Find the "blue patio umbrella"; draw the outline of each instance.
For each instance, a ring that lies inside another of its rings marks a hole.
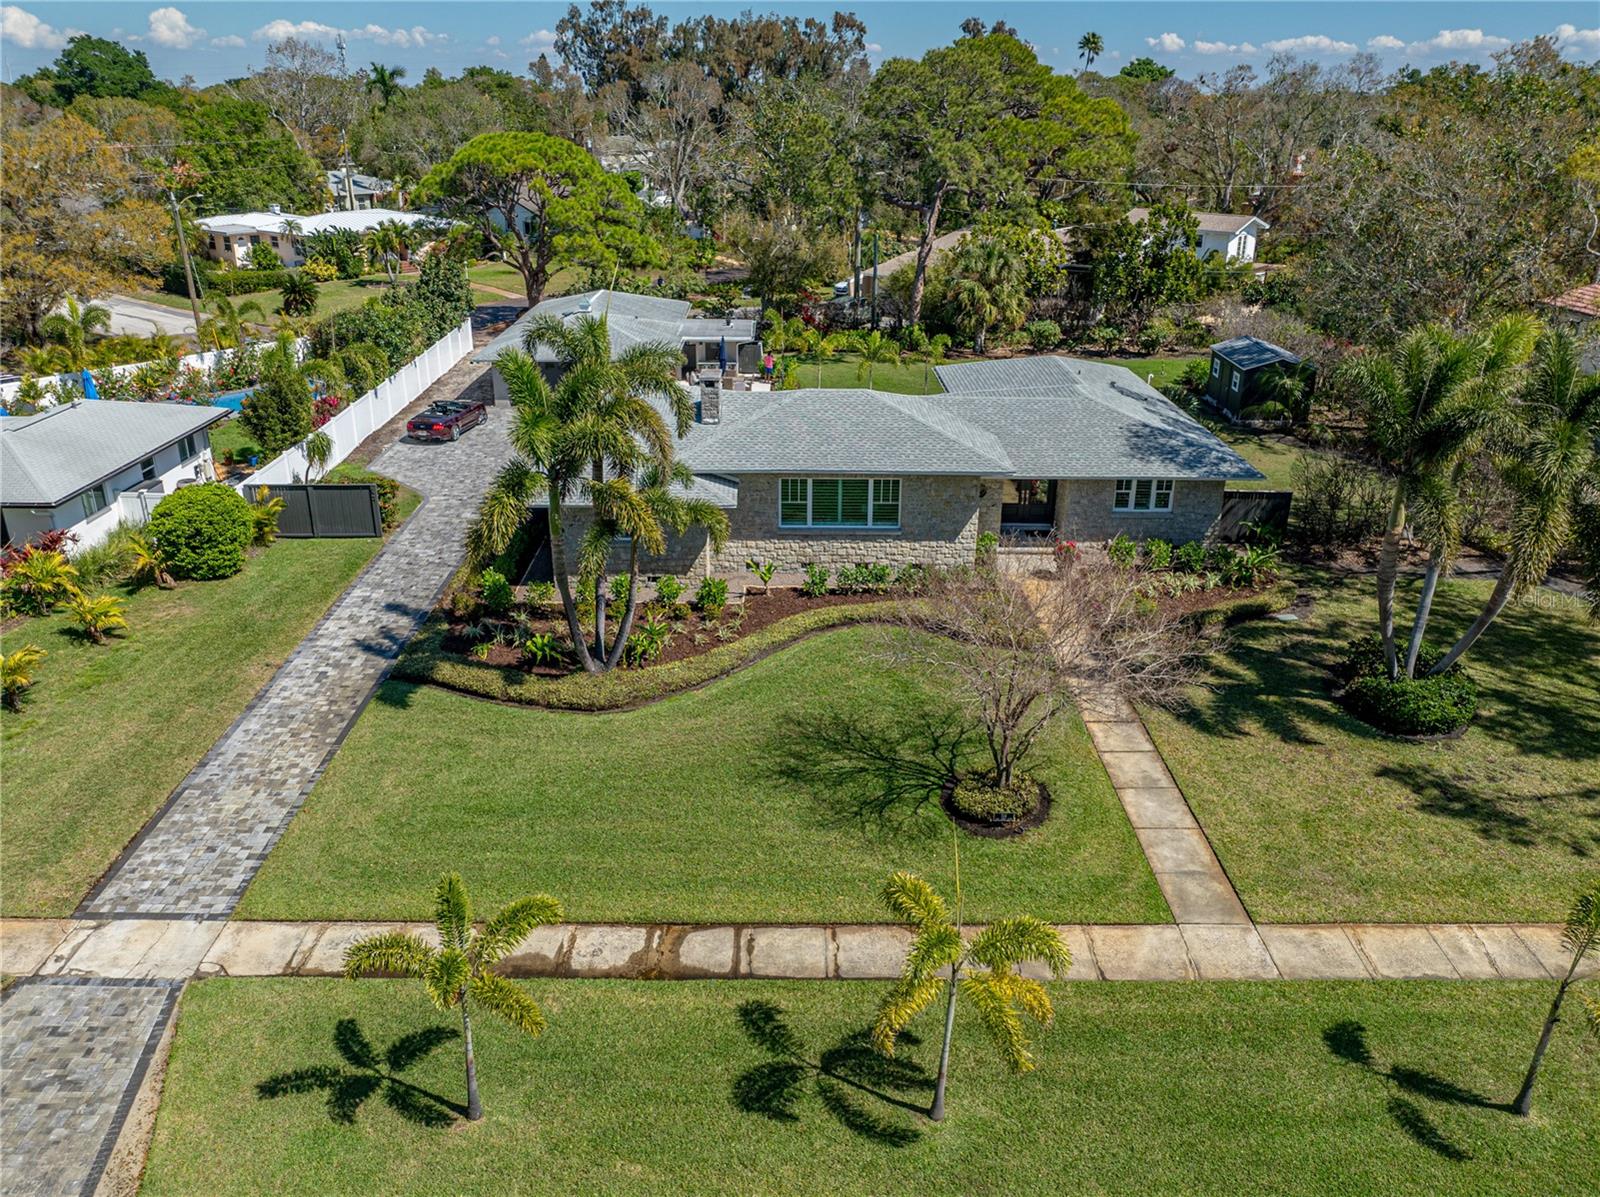
[[[96,385],[91,373],[87,368],[81,371],[82,388],[86,399],[96,400],[100,398]]]
[[[728,363],[728,351],[725,337],[719,339],[719,352],[718,356],[719,364],[719,369],[726,370]]]

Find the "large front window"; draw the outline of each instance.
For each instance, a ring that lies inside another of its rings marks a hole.
[[[891,478],[781,478],[780,483],[780,527],[898,528],[900,520],[900,480]]]
[[[1166,512],[1172,510],[1173,482],[1169,479],[1120,479],[1115,482],[1113,509],[1120,512]]]

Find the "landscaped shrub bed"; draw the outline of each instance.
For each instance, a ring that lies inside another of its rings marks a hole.
[[[449,616],[438,612],[404,650],[394,668],[395,678],[433,684],[490,699],[568,710],[599,711],[629,708],[695,687],[748,665],[778,648],[823,629],[890,619],[894,610],[891,602],[857,600],[818,603],[728,641],[710,644],[702,651],[647,668],[614,670],[601,675],[565,672],[559,675],[542,674],[526,668],[499,666],[446,650],[445,643],[450,634]]]
[[[1040,825],[1048,817],[1051,803],[1049,792],[1042,782],[1032,776],[1018,776],[1005,787],[995,786],[992,774],[974,774],[950,779],[941,792],[941,804],[957,826],[973,834],[994,838],[1018,835]]]
[[[1449,735],[1466,727],[1477,713],[1478,695],[1476,684],[1459,661],[1441,675],[1426,676],[1444,654],[1425,644],[1419,653],[1414,677],[1389,678],[1380,637],[1371,636],[1355,644],[1334,672],[1341,686],[1339,698],[1346,710],[1364,722],[1391,735],[1427,737]]]
[[[1165,615],[1189,617],[1201,628],[1232,623],[1282,610],[1293,602],[1298,589],[1291,582],[1280,580],[1281,560],[1277,548],[1269,544],[1236,546],[1198,542],[1174,543],[1154,538],[1140,542],[1121,534],[1105,543],[1105,553],[1116,565],[1141,569],[1140,593]],[[1077,554],[1079,548],[1069,541],[1057,544],[1057,558]]]

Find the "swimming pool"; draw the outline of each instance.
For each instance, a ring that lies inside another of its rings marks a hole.
[[[256,388],[253,387],[220,394],[212,397],[210,401],[212,406],[227,408],[235,412],[241,411],[243,401],[252,394]]]

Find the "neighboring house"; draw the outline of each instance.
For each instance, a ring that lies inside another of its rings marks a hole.
[[[365,210],[383,206],[384,199],[393,191],[393,183],[375,176],[360,173],[353,170],[333,169],[324,172],[327,187],[332,197],[332,207],[336,210]]]
[[[1202,261],[1213,253],[1219,254],[1227,262],[1237,261],[1252,262],[1256,259],[1258,235],[1271,227],[1258,217],[1222,213],[1192,212],[1199,225],[1199,242],[1195,253]],[[1147,219],[1150,211],[1148,207],[1135,207],[1129,211],[1128,219],[1137,224]]]
[[[1258,388],[1263,372],[1274,367],[1299,366],[1302,358],[1276,345],[1253,337],[1241,336],[1211,346],[1210,374],[1205,393],[1209,402],[1233,419],[1237,419],[1242,411],[1258,402]]]
[[[1551,309],[1551,323],[1570,329],[1583,342],[1581,367],[1588,372],[1600,372],[1600,282],[1579,287],[1544,301],[1545,305]]]
[[[756,322],[748,319],[727,320],[692,315],[689,302],[623,292],[600,290],[542,300],[471,358],[475,362],[493,363],[506,348],[522,348],[525,329],[534,318],[554,315],[570,323],[585,315],[605,315],[614,355],[636,344],[662,340],[682,347],[684,354],[683,376],[701,369],[721,368],[722,364],[739,374],[754,375],[761,369],[761,345],[756,333]],[[555,357],[547,346],[540,346],[536,358],[551,383],[559,374]],[[492,382],[496,402],[507,399],[504,381],[496,370]]]
[[[876,287],[886,286],[891,278],[902,269],[914,268],[919,251],[916,247],[877,263],[875,272],[871,257],[870,241],[862,244],[862,258],[860,276],[861,298],[871,298]],[[934,237],[927,262],[930,269],[937,260],[958,246],[973,230],[962,228]],[[853,268],[850,275],[834,284],[834,298],[848,298],[853,296],[855,288],[855,272]],[[1063,227],[1055,229],[1056,236],[1064,242],[1068,241],[1069,230]]]
[[[98,544],[122,521],[141,525],[160,498],[181,486],[214,479],[208,429],[231,414],[226,408],[163,403],[80,401],[31,416],[0,418],[0,543],[23,543],[50,529],[65,529],[78,536],[78,550]]]
[[[1058,356],[939,367],[947,393],[921,397],[853,389],[714,393],[700,400],[696,421],[676,451],[696,476],[693,492],[725,509],[732,534],[722,551],[713,553],[701,531],[670,537],[666,555],[646,561],[646,574],[738,573],[751,556],[790,572],[814,562],[832,569],[855,563],[954,565],[973,561],[979,534],[1054,535],[1087,543],[1125,534],[1180,542],[1207,538],[1220,518],[1226,482],[1263,477],[1206,429],[1125,368]],[[589,523],[580,499],[564,505],[570,561]],[[610,568],[626,566],[626,544],[618,543]]]
[[[313,233],[330,229],[350,229],[362,235],[384,222],[394,220],[406,225],[437,224],[436,218],[418,213],[376,208],[327,212],[309,216],[301,216],[276,210],[201,217],[196,223],[206,233],[205,251],[208,257],[239,267],[248,265],[252,246],[269,243],[286,267],[303,266],[305,260],[296,235]]]

